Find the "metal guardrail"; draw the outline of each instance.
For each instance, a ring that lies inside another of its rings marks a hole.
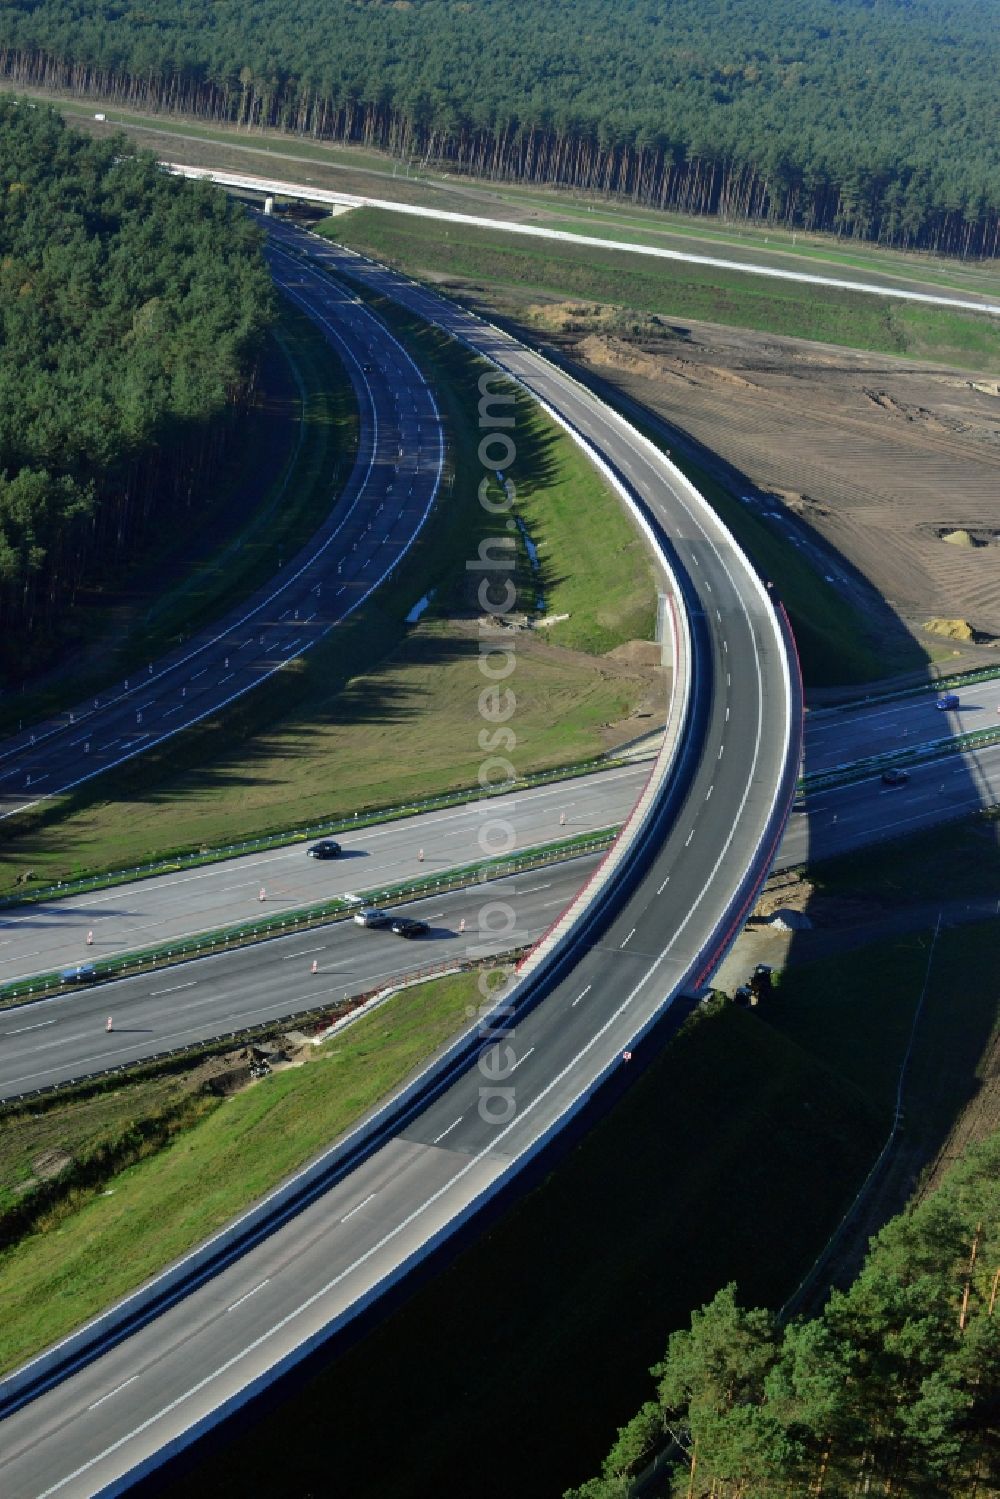
[[[810,720],[831,715],[869,705],[932,693],[936,695],[948,689],[971,685],[981,681],[992,680],[1000,677],[1000,665],[946,675],[921,683],[884,692],[868,694],[839,703],[810,710],[808,716]]]
[[[488,860],[446,871],[433,878],[410,880],[362,892],[352,899],[341,895],[284,913],[279,917],[234,924],[173,942],[93,961],[94,978],[88,982],[99,984],[250,945],[345,918],[364,905],[400,904],[426,895],[507,877],[516,873],[569,860],[610,847],[619,832],[617,825],[554,843],[527,849],[520,854],[501,860]],[[67,990],[59,971],[27,977],[0,987],[0,1007],[33,1001]]]
[[[421,1111],[451,1078],[467,1070],[481,1046],[482,1016],[435,1061],[336,1146],[182,1261],[43,1355],[0,1382],[0,1410],[15,1410],[43,1389],[51,1388],[70,1367],[78,1367],[116,1344],[168,1303],[249,1249],[288,1217],[374,1154],[384,1139]],[[406,1262],[383,1272],[372,1296],[414,1269],[446,1232],[454,1232],[508,1186],[512,1168],[504,1168],[469,1201],[452,1211],[445,1228],[410,1250]],[[555,1133],[584,1108],[618,1069],[618,1058],[611,1055],[550,1126],[542,1130],[517,1157],[517,1164],[527,1164],[548,1147]],[[536,974],[520,982],[517,1006],[522,1015],[543,1000],[541,976]],[[616,893],[606,889],[578,925],[577,940],[583,941],[588,925],[605,918]],[[665,782],[672,756],[662,754],[656,766]],[[659,808],[665,815],[670,794],[681,790],[669,787]],[[638,1033],[641,1040],[660,1016],[654,1015]],[[512,999],[508,993],[498,1003],[506,1015]],[[216,1417],[214,1409],[200,1423],[206,1430]],[[794,768],[790,759],[786,769],[790,784],[794,782]],[[356,1309],[356,1302],[342,1315],[341,1326]],[[762,587],[751,568],[750,579]],[[661,547],[661,556],[669,568],[669,560]]]
[[[555,783],[626,766],[628,762],[616,756],[606,756],[528,775],[488,788],[468,787],[411,802],[370,809],[362,813],[296,829],[288,829],[233,844],[165,855],[148,863],[7,894],[0,901],[0,909],[72,896],[237,858],[252,853],[290,846],[316,838],[349,833],[363,828],[417,816],[425,812],[481,800],[485,797],[510,795],[530,787]]]
[[[82,1074],[78,1077],[51,1084],[0,1099],[0,1112],[84,1086],[91,1087],[111,1078],[123,1082],[130,1078],[156,1074],[173,1061],[185,1066],[194,1066],[200,1061],[229,1050],[234,1046],[247,1046],[293,1027],[299,1029],[312,1026],[320,1033],[332,1023],[360,1013],[370,1001],[386,990],[386,984],[344,996],[342,1001],[285,1014],[249,1027],[221,1033],[190,1045],[170,1048],[136,1061],[125,1062]],[[450,959],[408,971],[391,989],[405,989],[415,982],[441,974],[474,971],[491,960]],[[504,954],[510,959],[516,958],[524,949],[516,947]]]
[[[858,760],[801,778],[798,789],[805,794],[830,787],[860,780],[891,767],[901,767],[935,760],[951,755],[1000,743],[1000,724],[987,729],[977,730],[963,735],[947,736],[901,751],[896,750]]]

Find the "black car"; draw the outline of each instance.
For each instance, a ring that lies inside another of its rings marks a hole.
[[[318,859],[324,859],[335,858],[341,854],[341,845],[332,839],[324,839],[306,849],[308,856]]]
[[[391,933],[407,938],[412,938],[426,934],[429,930],[429,925],[425,920],[405,917],[398,917],[391,922]]]
[[[889,768],[882,772],[881,779],[883,784],[887,786],[899,786],[907,784],[910,778],[909,774],[906,770],[899,768]]]
[[[59,981],[64,984],[89,984],[97,981],[97,975],[96,968],[91,964],[81,964],[62,970]]]

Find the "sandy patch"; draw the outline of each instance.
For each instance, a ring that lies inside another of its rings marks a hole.
[[[974,661],[980,640],[1000,635],[1000,567],[993,547],[975,542],[996,536],[1000,469],[1000,382],[990,372],[957,374],[955,369],[691,321],[638,319],[635,332],[628,331],[629,310],[579,302],[515,303],[503,310],[550,335],[548,341],[684,431],[739,470],[751,483],[786,503],[853,566],[919,639],[928,618],[964,619],[974,634],[959,648]],[[942,534],[965,531],[974,544],[943,543]],[[479,289],[466,285],[462,290],[476,301]]]

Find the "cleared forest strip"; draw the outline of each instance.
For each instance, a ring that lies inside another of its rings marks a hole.
[[[92,106],[56,93],[56,107],[78,126],[99,135],[122,128],[145,148],[164,155],[169,141],[185,143],[187,159],[195,165],[239,170],[243,164],[290,183],[302,177],[302,166],[314,167],[319,174],[306,179],[317,185],[400,202],[470,213],[478,209],[497,217],[528,214],[539,222],[592,234],[598,225],[607,225],[613,237],[624,236],[654,245],[698,244],[730,256],[752,256],[764,265],[794,265],[797,261],[837,267],[846,273],[877,274],[917,291],[939,287],[986,298],[1000,294],[1000,275],[986,263],[962,262],[924,252],[886,250],[857,241],[845,248],[843,239],[816,231],[791,230],[777,224],[732,224],[720,220],[610,200],[604,195],[506,183],[500,189],[488,179],[459,178],[426,165],[401,164],[389,153],[354,145],[320,144],[281,130],[258,127],[251,133],[236,126],[206,125],[175,115],[149,114],[112,104],[98,123]],[[28,90],[30,96],[53,100],[52,90]]]
[[[337,216],[323,230],[330,238],[416,274],[472,278],[564,297],[580,297],[674,317],[688,317],[856,348],[939,359],[947,363],[995,362],[1000,354],[1000,322],[963,307],[933,305],[934,295],[911,294],[914,304],[894,305],[891,290],[857,290],[820,277],[719,264],[670,257],[650,263],[651,249],[625,249],[581,241],[575,236],[545,238],[536,244],[518,243],[502,223],[489,228],[436,218],[403,217],[400,212],[365,207]]]
[[[407,5],[359,8],[342,0],[323,9],[261,0],[249,29],[245,15],[190,17],[183,6],[161,5],[153,31],[139,17],[120,16],[110,43],[99,5],[84,3],[68,18],[55,0],[39,0],[27,16],[15,11],[4,21],[0,67],[16,84],[243,128],[278,127],[293,135],[390,151],[404,167],[431,164],[452,175],[600,193],[627,203],[804,228],[818,226],[861,240],[925,247],[965,256],[997,254],[998,226],[988,120],[995,114],[996,72],[993,42],[972,0],[960,0],[945,23],[929,13],[871,21],[862,8],[831,28],[771,6],[749,23],[725,6],[620,6],[610,29],[598,0],[582,0],[568,17],[536,4],[519,12],[517,25],[489,8],[442,14]]]

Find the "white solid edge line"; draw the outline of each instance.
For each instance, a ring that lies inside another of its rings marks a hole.
[[[0,814],[0,822],[30,809],[55,796],[61,795],[163,743],[224,709],[262,684],[321,641],[355,612],[394,570],[415,543],[437,498],[443,473],[444,457],[443,430],[436,402],[429,386],[425,386],[433,410],[438,444],[437,470],[429,499],[416,527],[399,552],[379,576],[336,620],[332,621],[305,645],[245,686],[174,728],[154,738],[145,735],[142,745],[111,761],[32,800]],[[361,501],[375,465],[378,436],[378,417],[372,400],[373,436],[367,471],[352,504],[334,531],[289,578],[250,611],[189,653],[154,675],[152,681],[184,665],[260,614],[262,610],[300,578],[332,544]],[[355,364],[359,362],[342,337],[326,319],[287,286],[281,286],[285,295],[302,306],[311,320],[325,325]],[[415,369],[413,360],[387,327],[380,323],[380,329],[398,346],[408,362]],[[366,307],[365,314],[374,322],[378,321]],[[314,269],[307,267],[309,275],[319,276]],[[289,259],[288,253],[279,249],[278,253]],[[45,737],[50,738],[61,729],[56,729]],[[113,697],[105,707],[120,700]],[[361,378],[370,390],[362,370]]]
[[[704,886],[666,947],[623,1003],[609,1018],[604,1025],[576,1055],[537,1097],[534,1101],[526,1106],[521,1115],[530,1112],[582,1057],[586,1055],[590,1050],[631,1003],[635,996],[664,960],[699,906],[712,882],[733,838],[749,794],[759,755],[763,718],[763,690],[759,654],[754,633],[745,604],[728,568],[711,537],[709,537],[698,519],[692,515],[692,518],[715,552],[721,565],[729,578],[746,617],[754,653],[757,679],[758,701],[757,728],[751,772],[742,796],[739,811],[721,852]],[[727,538],[746,570],[752,584],[757,588],[765,605],[765,615],[769,620],[775,633],[778,637],[782,671],[786,689],[785,736],[785,753],[787,757],[788,740],[790,732],[790,681],[787,657],[773,605],[745,556],[721,522],[718,522],[720,529]],[[55,1492],[81,1473],[86,1471],[104,1456],[115,1450],[124,1443],[147,1428],[149,1424],[166,1414],[176,1406],[202,1388],[220,1373],[237,1362],[285,1324],[281,1322],[260,1337],[256,1342],[243,1350],[213,1375],[209,1375],[201,1382],[139,1427],[133,1432],[96,1457],[51,1489],[46,1491],[46,1495]],[[476,1157],[455,1177],[422,1205],[373,1249],[369,1251],[351,1266],[348,1267],[324,1288],[316,1293],[286,1318],[286,1322],[299,1315],[328,1290],[335,1285],[385,1243],[390,1242],[393,1237],[418,1216],[434,1201],[455,1182],[465,1175],[481,1157]],[[665,463],[674,473],[678,473],[673,464],[648,440],[642,439],[644,445],[652,449],[658,461]],[[703,505],[707,505],[702,496],[685,480],[684,485]],[[777,792],[776,788],[771,804],[769,815],[765,822],[765,827],[776,804]],[[685,509],[691,514],[690,508],[675,490],[675,495]],[[513,1122],[496,1138],[501,1139],[515,1126]],[[612,412],[612,414],[622,425],[629,428],[629,424]],[[563,377],[576,384],[571,377]],[[636,433],[641,439],[643,434]],[[493,1143],[488,1149],[495,1148]],[[45,1494],[38,1498],[45,1499]],[[562,421],[560,425],[568,425]],[[518,379],[517,383],[524,383]],[[516,381],[517,376],[512,376]]]

